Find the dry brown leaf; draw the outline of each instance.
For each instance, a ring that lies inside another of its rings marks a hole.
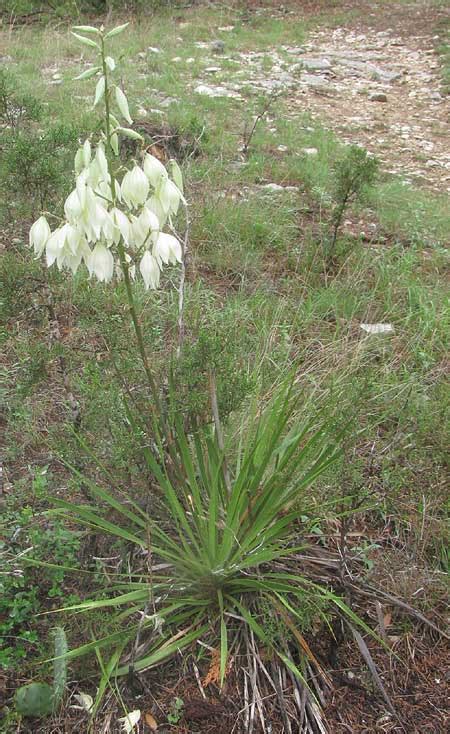
[[[155,157],[164,164],[168,161],[168,156],[164,148],[157,144],[152,144],[147,148],[147,152],[148,152]]]
[[[211,656],[211,660],[210,667],[207,674],[202,683],[203,688],[205,688],[212,683],[217,683],[220,677],[220,652],[218,649],[214,649]]]
[[[158,725],[155,719],[151,713],[147,711],[144,715],[144,720],[146,724],[150,729],[152,731],[157,731],[158,727]]]

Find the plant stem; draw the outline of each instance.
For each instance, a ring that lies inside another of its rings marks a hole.
[[[135,333],[139,353],[150,389],[160,416],[161,414],[161,405],[157,386],[152,373],[145,348],[143,332],[139,321],[129,270],[129,266],[126,260],[125,251],[122,240],[120,238],[117,248],[121,267],[123,274],[128,302],[129,310]],[[101,40],[101,53],[103,74],[105,81],[105,89],[104,93],[105,105],[106,149],[106,155],[111,182],[111,189],[113,206],[115,206],[116,200],[116,184],[113,167],[112,160],[114,152],[111,143],[111,131],[109,89],[108,70],[105,58],[105,48],[104,39],[102,35]]]

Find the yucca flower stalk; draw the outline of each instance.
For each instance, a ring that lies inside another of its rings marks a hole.
[[[124,124],[132,125],[127,97],[120,86],[113,81],[117,62],[106,52],[111,39],[126,29],[128,23],[107,31],[90,26],[75,26],[73,35],[83,44],[96,51],[96,64],[79,75],[78,80],[97,78],[93,103],[95,108],[103,103],[104,128],[99,141],[95,144],[86,139],[75,155],[75,187],[66,200],[64,206],[65,219],[53,232],[44,214],[30,228],[30,243],[37,257],[45,254],[47,265],[70,270],[74,275],[84,263],[91,277],[108,284],[115,278],[124,280],[131,318],[135,332],[140,355],[155,402],[159,403],[155,382],[147,357],[133,292],[132,281],[140,275],[147,289],[159,287],[163,265],[183,263],[183,247],[175,234],[163,231],[166,226],[173,231],[173,221],[181,204],[185,205],[181,170],[175,160],[170,162],[171,177],[165,165],[147,152],[128,169],[120,162],[119,151],[120,137],[127,137],[143,143],[142,135]],[[117,117],[126,121],[122,125]]]

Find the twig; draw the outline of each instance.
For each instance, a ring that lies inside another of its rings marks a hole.
[[[176,355],[178,360],[180,356],[184,339],[185,328],[184,319],[184,293],[186,274],[186,260],[188,251],[189,239],[189,230],[190,224],[187,207],[185,207],[185,212],[186,220],[184,237],[182,240],[182,248],[181,269],[178,296],[178,341]]]
[[[207,698],[202,685],[201,682],[199,671],[197,666],[194,661],[193,664],[193,668],[195,677],[201,694],[204,700],[208,699]]]
[[[258,124],[263,118],[268,111],[273,102],[279,97],[279,92],[277,91],[271,94],[266,100],[261,111],[256,115],[253,125],[249,133],[247,135],[247,125],[244,131],[244,139],[242,148],[242,152],[245,157],[248,157],[248,153],[250,144]]]

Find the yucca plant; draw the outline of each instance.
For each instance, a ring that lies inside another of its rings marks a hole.
[[[59,500],[59,512],[137,547],[136,558],[145,558],[144,567],[130,580],[116,584],[107,598],[90,600],[69,608],[77,612],[111,608],[124,629],[70,651],[69,658],[116,645],[114,674],[147,670],[197,640],[204,640],[216,650],[217,681],[224,682],[232,648],[234,658],[241,644],[262,646],[271,659],[278,660],[297,682],[305,679],[304,655],[310,664],[318,665],[301,633],[306,611],[315,608],[321,615],[325,604],[334,605],[355,622],[360,621],[330,588],[315,582],[303,570],[301,528],[306,535],[309,526],[304,519],[313,505],[310,494],[312,482],[340,456],[340,438],[329,421],[315,430],[310,422],[300,426],[293,419],[295,404],[290,387],[282,390],[259,416],[255,410],[245,422],[232,463],[228,463],[216,430],[207,428],[188,436],[179,421],[174,419],[170,451],[159,441],[145,451],[148,466],[158,488],[165,510],[160,517],[145,512],[134,502],[83,478],[96,502],[92,507]],[[267,622],[276,618],[284,631],[283,637],[269,633]]]

